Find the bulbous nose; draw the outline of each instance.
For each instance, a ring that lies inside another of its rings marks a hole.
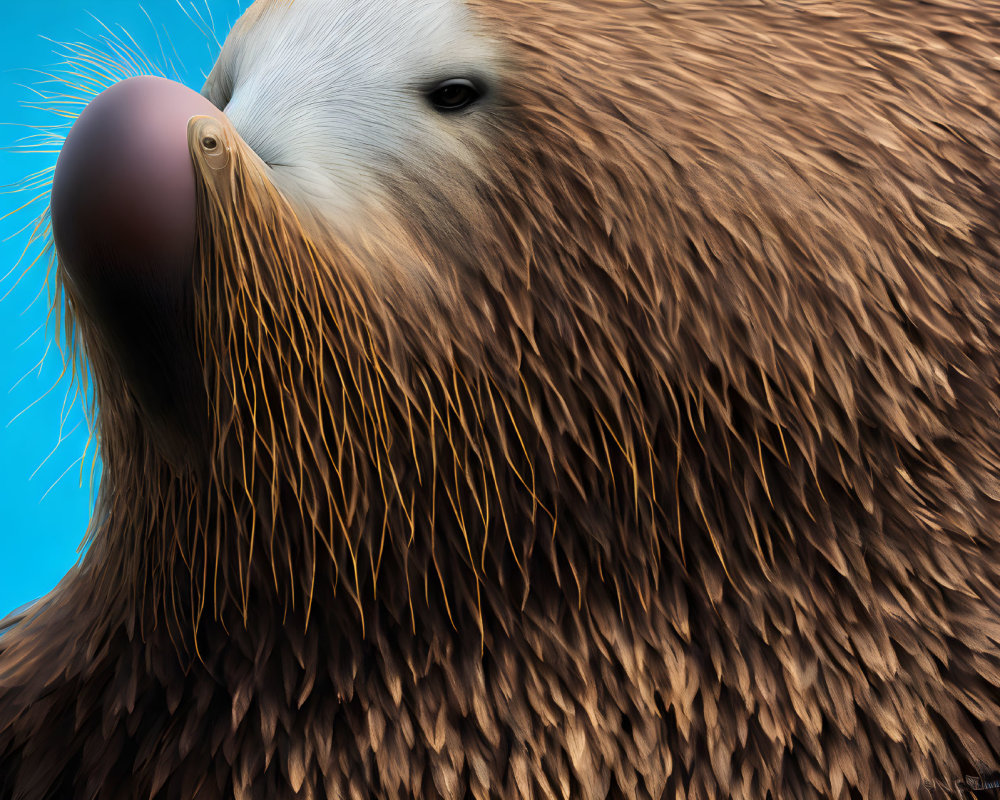
[[[149,76],[129,79],[109,87],[89,104],[71,128],[57,162],[51,197],[51,222],[56,250],[73,297],[111,350],[136,398],[151,414],[168,411],[174,394],[184,389],[177,386],[184,308],[190,301],[196,241],[196,199],[194,169],[188,145],[188,121],[192,116],[213,115],[223,120],[223,114],[206,99],[185,86],[163,78]]]
[[[52,187],[51,210],[55,247],[65,270],[84,303],[99,324],[118,315],[118,303],[131,289],[166,290],[190,274],[195,244],[195,190],[194,173],[187,142],[187,121],[195,115],[223,115],[208,100],[181,84],[158,77],[144,76],[117,83],[92,100],[71,128],[58,160]]]

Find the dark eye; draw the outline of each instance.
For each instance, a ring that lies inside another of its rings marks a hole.
[[[436,110],[443,112],[452,112],[465,108],[478,100],[481,95],[480,89],[470,80],[458,78],[444,81],[436,86],[428,95],[429,100]]]

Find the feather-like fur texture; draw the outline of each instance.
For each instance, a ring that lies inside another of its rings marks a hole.
[[[480,140],[482,172],[399,168],[382,176],[395,205],[352,241],[330,235],[306,207],[286,201],[230,127],[214,131],[233,148],[223,170],[198,149],[200,121],[190,134],[199,176],[200,257],[191,323],[208,396],[204,467],[180,473],[159,457],[97,332],[75,313],[95,375],[105,469],[91,547],[79,570],[0,638],[0,796],[22,800],[140,798],[914,798],[926,778],[945,781],[1000,762],[1000,513],[998,385],[1000,264],[1000,4],[968,0],[800,2],[477,0],[472,6],[504,46],[505,78]]]

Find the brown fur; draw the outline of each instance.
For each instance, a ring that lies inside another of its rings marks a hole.
[[[105,472],[89,556],[39,608],[0,639],[0,796],[21,798],[564,797],[916,798],[923,778],[947,780],[1000,761],[1000,508],[998,399],[1000,203],[1000,4],[968,1],[759,3],[482,0],[475,7],[505,42],[511,66],[482,139],[484,175],[387,175],[399,207],[366,237],[335,241],[270,188],[260,164],[228,129],[232,160],[217,172],[197,148],[204,120],[191,127],[199,174],[201,242],[194,320],[210,410],[204,462],[183,473],[163,462],[123,393],[98,333],[79,321],[96,376]]]

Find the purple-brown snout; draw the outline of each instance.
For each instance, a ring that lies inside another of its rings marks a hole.
[[[182,397],[193,380],[190,361],[190,309],[196,241],[196,198],[194,170],[188,145],[188,122],[193,116],[211,115],[223,120],[223,114],[205,98],[181,84],[158,77],[137,77],[115,84],[93,100],[72,126],[56,165],[51,198],[52,229],[57,253],[73,298],[109,348],[139,405],[152,417],[163,417],[190,398]]]

